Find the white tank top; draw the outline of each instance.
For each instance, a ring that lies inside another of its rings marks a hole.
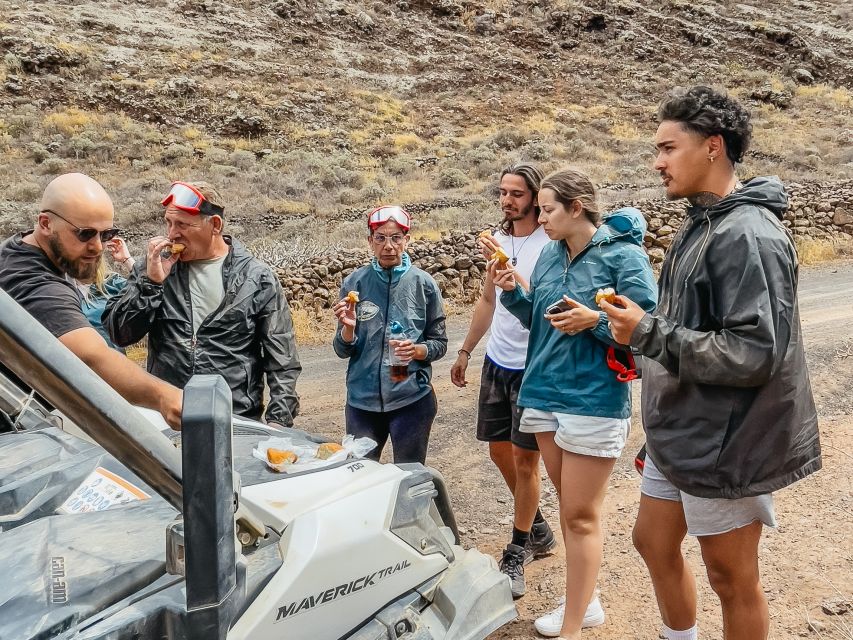
[[[498,365],[507,369],[522,370],[525,364],[529,333],[521,324],[503,305],[500,301],[502,290],[496,287],[496,304],[491,326],[489,339],[486,348],[486,355]],[[515,269],[528,283],[542,249],[550,240],[541,225],[531,235],[511,237],[501,231],[495,231],[493,235],[508,256],[517,258]]]

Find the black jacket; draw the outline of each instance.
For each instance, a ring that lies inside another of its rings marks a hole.
[[[773,492],[821,468],[821,456],[816,412],[805,361],[797,299],[797,256],[792,240],[780,221],[788,200],[778,178],[756,178],[709,208],[691,208],[663,264],[657,311],[642,318],[630,341],[647,358],[643,374],[642,405],[649,455],[665,476],[680,489],[691,495],[712,498],[739,498]]]
[[[103,320],[114,342],[120,346],[131,345],[148,335],[148,372],[183,389],[193,374],[221,374],[231,388],[234,414],[259,420],[263,411],[264,373],[270,392],[270,403],[266,411],[266,420],[290,427],[298,412],[299,400],[294,386],[301,369],[297,354],[290,311],[278,281],[270,268],[252,256],[241,243],[226,236],[230,249],[223,265],[224,299],[219,308],[203,321],[194,339],[187,263],[177,262],[163,284],[156,284],[147,278],[145,260],[137,262],[121,296],[110,299]]]

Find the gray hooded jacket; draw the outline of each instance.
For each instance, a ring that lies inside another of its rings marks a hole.
[[[644,356],[642,411],[650,457],[668,479],[683,492],[700,497],[732,499],[768,493],[786,486],[822,467],[817,418],[805,360],[797,298],[797,257],[791,238],[780,221],[788,201],[780,180],[772,177],[754,179],[709,208],[691,208],[664,262],[660,276],[658,309],[641,320],[630,341]]]
[[[279,282],[270,268],[252,256],[240,242],[225,236],[230,248],[222,269],[225,297],[220,307],[205,319],[194,337],[187,263],[177,262],[164,282],[157,284],[147,278],[145,260],[137,261],[123,294],[109,300],[103,319],[113,341],[120,346],[128,346],[148,336],[148,372],[180,388],[195,374],[221,374],[231,389],[234,414],[258,420],[263,412],[264,375],[270,390],[270,402],[265,414],[265,420],[290,427],[300,407],[295,387],[301,367],[297,354],[290,311]]]

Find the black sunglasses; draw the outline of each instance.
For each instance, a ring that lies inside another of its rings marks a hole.
[[[45,209],[40,213],[49,213],[58,217],[72,226],[76,229],[75,234],[79,241],[86,243],[90,241],[98,234],[101,242],[105,243],[113,239],[121,234],[121,230],[117,228],[112,228],[100,231],[93,228],[81,228],[68,220],[58,213],[49,209]]]

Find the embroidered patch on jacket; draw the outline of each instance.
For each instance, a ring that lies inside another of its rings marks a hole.
[[[366,321],[375,317],[380,311],[379,307],[375,304],[369,301],[363,301],[358,305],[357,312],[357,319],[360,321]]]

